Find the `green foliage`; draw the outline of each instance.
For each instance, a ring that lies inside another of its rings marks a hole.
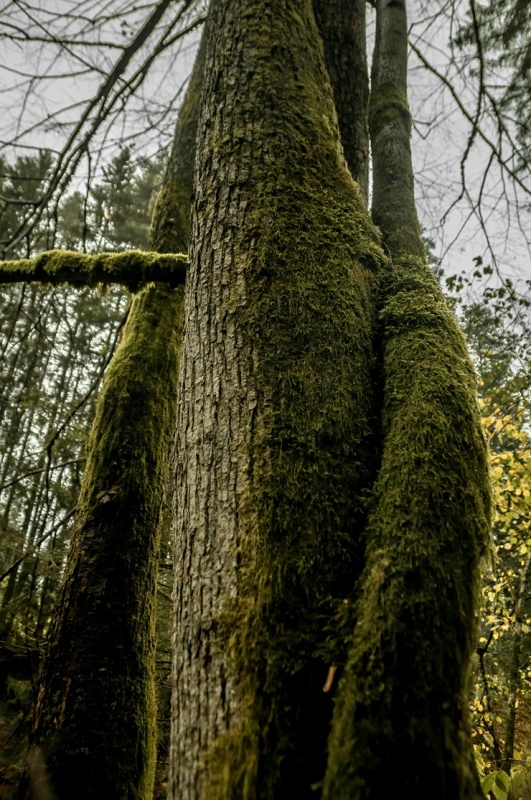
[[[494,276],[492,266],[483,263],[481,256],[474,259],[474,268],[445,277],[444,283],[452,305],[458,315],[481,380],[478,393],[490,405],[496,404],[506,413],[512,413],[516,407],[525,407],[529,404],[531,381],[531,355],[530,280],[514,283],[510,278],[501,282]]]
[[[479,642],[472,705],[472,715],[474,742],[484,776],[483,787],[495,797],[505,797],[508,789],[501,784],[501,773],[510,781],[510,797],[527,796],[531,757],[528,747],[530,724],[531,674],[529,670],[531,618],[529,591],[531,587],[531,458],[529,402],[530,396],[531,341],[528,296],[509,280],[502,284],[493,282],[493,271],[478,258],[475,262],[475,270],[446,278],[451,304],[456,307],[480,376],[479,389],[483,421],[490,448],[490,466],[495,508],[492,556],[485,565],[482,586],[481,636]]]
[[[30,238],[23,241],[14,252],[15,256],[28,258],[37,252],[57,248],[93,252],[144,249],[148,246],[150,222],[156,192],[160,184],[166,156],[163,152],[152,158],[134,157],[132,149],[122,148],[105,169],[100,180],[95,182],[84,192],[79,190],[66,194],[59,203],[56,214],[43,218]],[[12,164],[0,157],[0,194],[4,199],[0,205],[0,241],[8,241],[20,224],[28,207],[19,202],[38,200],[44,191],[46,179],[53,168],[54,158],[49,151],[41,150],[34,156],[19,157]]]
[[[125,146],[104,170],[102,181],[91,190],[88,212],[87,248],[101,250],[145,249],[149,238],[150,222],[156,192],[161,182],[165,159],[165,154],[160,154],[155,158],[134,158],[131,150]],[[78,243],[77,248],[82,244],[82,238]]]
[[[39,150],[36,156],[21,156],[12,164],[0,156],[0,194],[3,198],[0,204],[0,243],[8,241],[18,228],[28,208],[21,201],[35,201],[40,197],[45,181],[53,166],[53,156],[49,151]],[[37,249],[47,249],[53,246],[52,226],[42,223],[38,228],[32,240],[24,240],[17,252],[20,255],[28,256]],[[16,202],[10,204],[11,199]]]

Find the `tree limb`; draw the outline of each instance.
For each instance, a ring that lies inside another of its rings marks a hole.
[[[135,292],[141,284],[152,282],[162,282],[174,287],[184,284],[187,265],[187,256],[183,254],[163,254],[141,251],[130,251],[118,253],[84,254],[70,251],[52,250],[40,254],[33,258],[10,261],[0,261],[0,283],[29,282],[40,282],[53,285],[66,284],[77,286],[118,283],[123,285]]]

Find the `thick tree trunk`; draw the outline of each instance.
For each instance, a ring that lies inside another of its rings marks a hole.
[[[221,0],[212,6],[204,99],[199,134],[179,406],[177,483],[176,604],[175,674],[170,796],[176,800],[311,797],[311,786],[324,772],[330,701],[323,689],[329,667],[342,657],[343,642],[337,628],[348,612],[347,599],[359,572],[360,493],[371,479],[374,457],[371,438],[373,273],[383,258],[358,189],[345,167],[322,49],[310,0]]]
[[[38,792],[39,780],[50,786],[58,800],[115,798],[119,800],[148,800],[152,797],[156,747],[154,665],[155,655],[154,611],[159,547],[159,524],[166,479],[170,436],[174,428],[178,366],[182,328],[182,288],[174,289],[162,284],[152,284],[144,288],[133,301],[121,343],[107,371],[88,448],[87,463],[66,575],[52,627],[41,680],[28,768],[27,791]],[[153,245],[162,252],[186,248],[188,232],[186,203],[189,207],[197,111],[197,84],[201,82],[202,61],[197,62],[176,128],[172,158],[156,210],[153,228]],[[171,214],[166,210],[173,201]]]
[[[410,148],[410,118],[406,94],[407,27],[404,0],[379,0],[370,117],[374,168],[374,219],[381,227],[392,261],[382,281],[380,316],[383,364],[383,453],[367,528],[367,561],[362,581],[353,641],[335,710],[324,796],[328,800],[382,799],[395,784],[409,800],[480,800],[482,795],[476,771],[468,723],[468,678],[471,654],[475,651],[479,561],[488,541],[490,497],[485,446],[476,399],[476,382],[461,333],[426,262],[415,209]]]
[[[332,86],[341,139],[346,160],[352,176],[359,186],[366,204],[368,199],[369,173],[369,141],[368,118],[369,85],[366,46],[366,0],[313,0],[316,21],[323,40],[326,66]]]

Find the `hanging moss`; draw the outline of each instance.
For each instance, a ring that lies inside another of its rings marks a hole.
[[[77,286],[117,283],[121,284],[134,291],[146,283],[157,281],[166,283],[172,287],[184,285],[187,262],[187,256],[182,254],[162,255],[158,252],[130,251],[118,253],[85,254],[69,251],[55,250],[42,253],[31,259],[24,259],[0,262],[0,283],[25,282],[36,281],[53,285],[66,284]]]
[[[205,94],[206,122],[199,149],[204,155],[203,173],[198,170],[197,224],[227,208],[227,216],[216,231],[200,229],[207,242],[230,240],[232,297],[229,307],[216,312],[234,315],[237,339],[250,344],[237,368],[250,377],[246,395],[254,410],[244,447],[248,448],[248,490],[242,501],[240,561],[237,598],[226,606],[221,619],[240,705],[232,729],[218,740],[209,757],[209,799],[312,797],[311,784],[323,775],[331,703],[323,688],[330,665],[345,657],[336,624],[360,572],[360,525],[364,515],[362,493],[371,480],[375,459],[372,411],[372,352],[374,276],[384,258],[360,194],[346,168],[340,144],[332,96],[310,2],[245,2],[216,4],[211,18],[213,51],[206,73],[212,77]],[[223,96],[223,120],[216,114]]]

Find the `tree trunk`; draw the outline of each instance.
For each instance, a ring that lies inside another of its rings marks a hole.
[[[212,6],[203,109],[199,129],[189,273],[187,277],[185,335],[180,375],[177,472],[176,613],[171,795],[176,800],[312,797],[311,784],[323,777],[331,701],[323,689],[329,668],[342,657],[343,641],[337,628],[349,611],[346,603],[359,572],[359,533],[363,516],[360,494],[371,480],[374,463],[372,392],[373,273],[383,258],[359,192],[344,164],[331,89],[310,0],[221,0]]]
[[[155,660],[155,599],[159,544],[159,524],[166,479],[170,436],[174,428],[178,366],[182,328],[182,289],[153,283],[142,290],[133,301],[121,343],[107,371],[89,443],[86,468],[66,574],[50,634],[37,704],[25,791],[36,791],[39,780],[49,784],[59,799],[99,800],[104,797],[119,800],[148,800],[152,797],[156,746],[154,666]],[[153,244],[161,253],[186,248],[188,229],[186,208],[189,204],[197,108],[197,87],[202,67],[198,61],[175,131],[174,150],[156,211],[153,228]],[[178,190],[171,214],[178,208],[181,213],[171,216],[166,209]]]
[[[362,580],[353,641],[335,710],[324,796],[328,800],[382,800],[393,782],[409,800],[479,800],[483,797],[476,772],[468,721],[470,655],[475,651],[479,563],[489,536],[490,496],[485,445],[476,398],[476,381],[461,333],[426,262],[415,208],[410,148],[410,118],[406,94],[407,27],[404,0],[379,0],[370,117],[374,171],[374,219],[380,226],[392,261],[382,280],[380,314],[383,365],[382,462],[373,493],[367,531],[367,561]]]
[[[368,200],[369,174],[369,141],[368,118],[369,85],[366,50],[366,0],[313,0],[316,21],[323,40],[326,66],[332,86],[342,144],[347,164],[352,176],[359,186],[366,204]]]

